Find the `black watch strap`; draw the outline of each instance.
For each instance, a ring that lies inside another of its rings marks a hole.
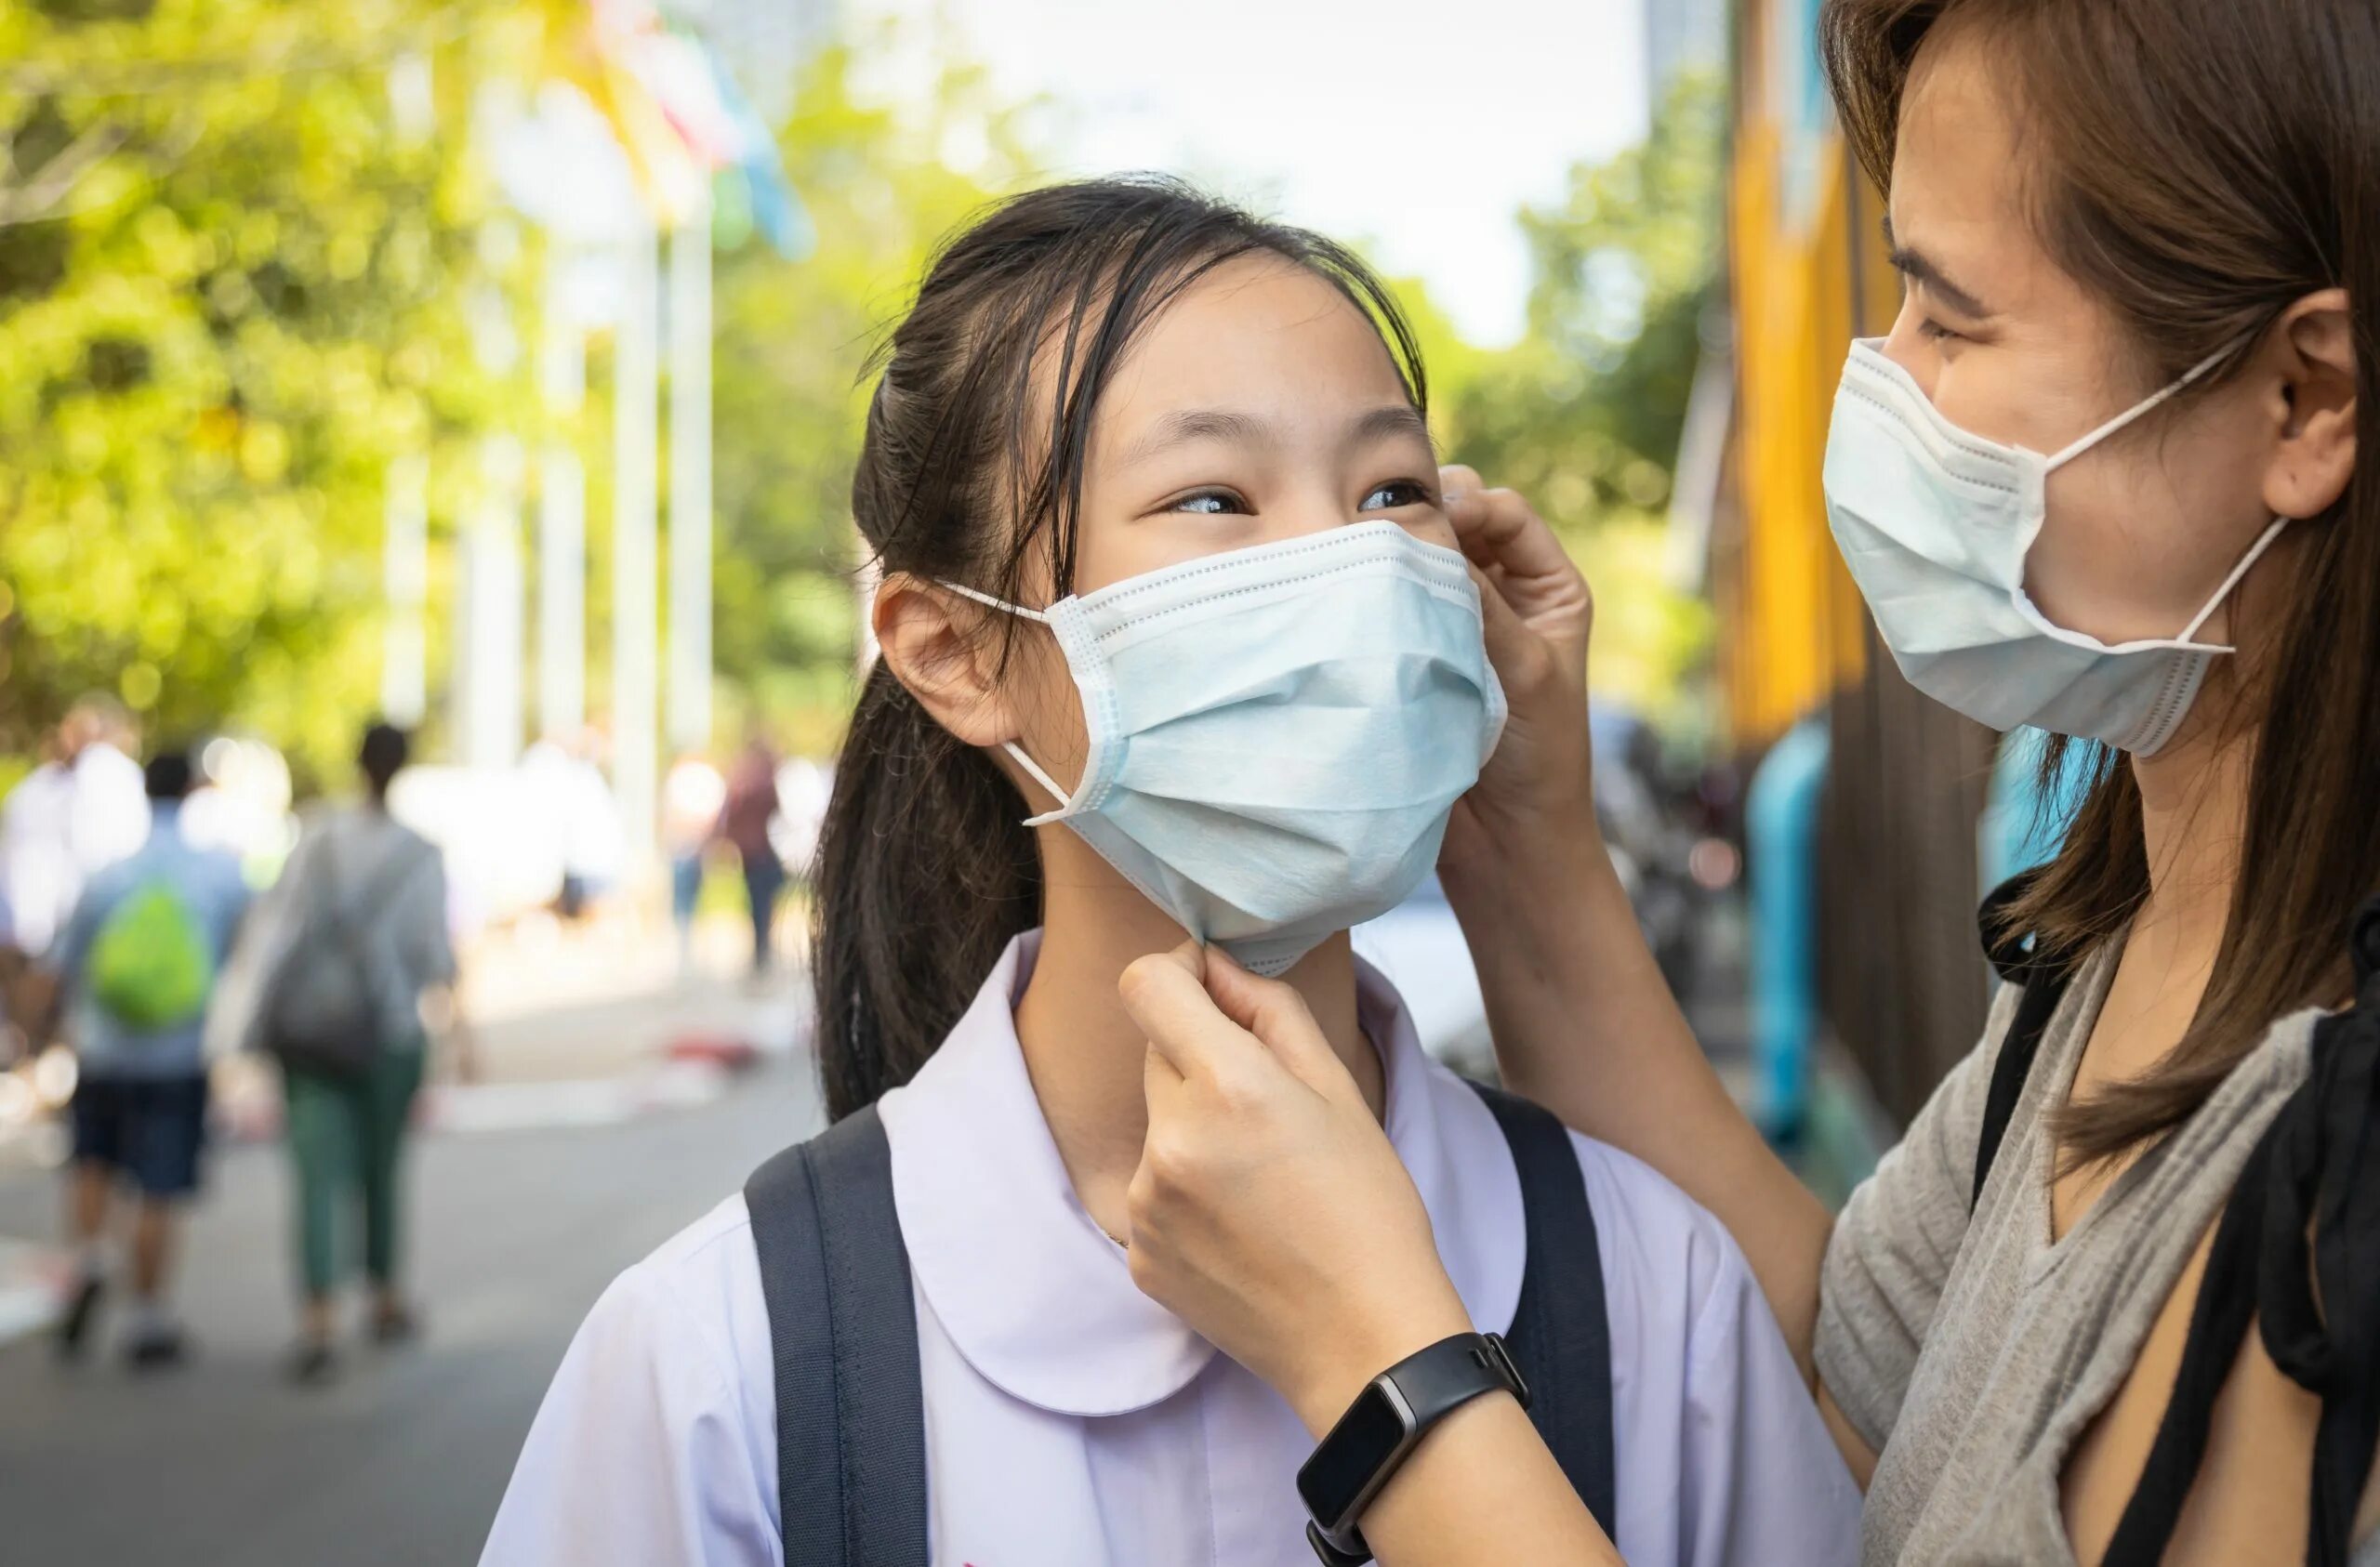
[[[1429,1430],[1452,1411],[1484,1394],[1507,1390],[1527,1408],[1528,1389],[1498,1335],[1470,1333],[1446,1338],[1399,1362],[1371,1382],[1319,1445],[1299,1476],[1300,1490],[1312,1516],[1308,1539],[1325,1567],[1359,1567],[1372,1559],[1356,1524],[1362,1511]]]

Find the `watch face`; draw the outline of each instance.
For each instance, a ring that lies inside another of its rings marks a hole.
[[[1298,1478],[1300,1493],[1310,1513],[1328,1527],[1335,1527],[1349,1510],[1367,1481],[1395,1452],[1407,1434],[1403,1416],[1377,1383],[1368,1385],[1301,1469]]]

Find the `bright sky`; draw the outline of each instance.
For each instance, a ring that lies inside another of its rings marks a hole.
[[[1148,167],[1186,175],[1225,194],[1345,240],[1364,241],[1390,272],[1419,276],[1471,341],[1501,346],[1520,335],[1527,279],[1527,255],[1513,216],[1522,204],[1555,199],[1573,161],[1603,157],[1642,136],[1646,112],[1641,0],[853,0],[856,12],[919,20],[947,15],[1007,97],[1052,99],[1060,172],[1084,174]]]

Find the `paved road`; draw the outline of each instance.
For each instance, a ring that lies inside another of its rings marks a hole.
[[[292,1330],[284,1163],[272,1146],[233,1149],[217,1163],[212,1194],[192,1226],[182,1302],[201,1343],[196,1363],[167,1376],[136,1381],[107,1353],[68,1371],[39,1337],[0,1348],[0,1562],[12,1567],[402,1567],[473,1561],[524,1431],[574,1327],[611,1276],[735,1188],[761,1157],[815,1126],[820,1114],[806,1063],[776,1060],[713,1102],[592,1129],[440,1134],[421,1142],[414,1164],[416,1273],[430,1322],[426,1341],[394,1355],[354,1351],[337,1386],[303,1391],[282,1381],[278,1366]],[[54,1234],[55,1178],[0,1174],[0,1237]]]

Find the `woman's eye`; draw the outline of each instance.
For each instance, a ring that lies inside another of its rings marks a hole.
[[[1359,509],[1365,511],[1387,510],[1420,505],[1433,504],[1432,493],[1421,481],[1401,479],[1377,486],[1364,497]]]
[[[1205,515],[1223,515],[1246,514],[1251,509],[1240,495],[1226,490],[1203,490],[1185,495],[1171,503],[1166,509]]]
[[[1930,318],[1921,320],[1919,330],[1922,336],[1935,342],[1963,340],[1964,335]]]

